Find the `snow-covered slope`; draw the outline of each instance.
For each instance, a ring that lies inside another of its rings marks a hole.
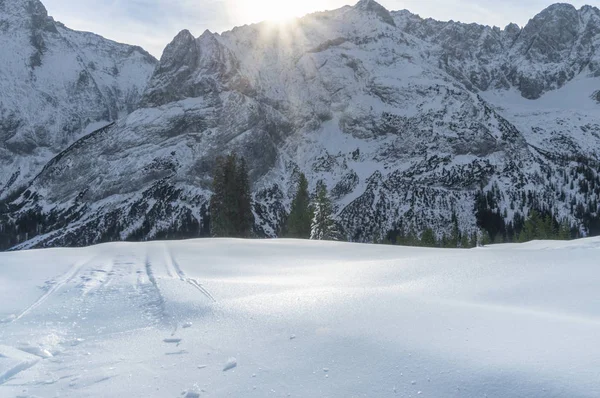
[[[184,30],[168,45],[140,101],[140,107],[116,123],[76,143],[53,159],[20,197],[5,206],[3,247],[79,245],[112,240],[205,235],[210,182],[215,156],[234,150],[248,159],[254,184],[258,235],[275,236],[280,229],[300,171],[306,173],[313,188],[322,179],[332,191],[339,220],[350,240],[369,241],[393,231],[433,227],[440,232],[450,229],[455,215],[462,230],[475,231],[474,198],[479,189],[494,191],[490,206],[506,223],[534,208],[548,210],[559,219],[566,217],[584,233],[595,232],[590,219],[598,216],[600,135],[599,69],[600,11],[592,7],[551,6],[522,29],[512,25],[503,30],[483,26],[425,20],[404,11],[391,13],[372,0],[361,0],[356,6],[309,15],[286,27],[267,23],[241,27],[219,35],[207,31],[197,38]]]
[[[515,87],[525,98],[536,99],[546,92],[561,87],[568,81],[581,74],[599,77],[600,73],[600,9],[590,6],[585,6],[578,10],[571,4],[558,3],[547,8],[530,20],[526,26],[522,28],[510,23],[505,29],[474,24],[465,24],[453,21],[443,22],[422,18],[407,11],[393,12],[394,20],[399,28],[437,46],[435,50],[441,68],[468,86],[481,90]]]
[[[440,250],[316,242],[205,240],[140,244],[120,243],[81,249],[57,249],[0,254],[0,320],[0,396],[133,397],[353,397],[574,397],[599,397],[598,370],[600,366],[600,272],[597,265],[600,239],[565,242],[534,242],[524,245],[504,245],[468,250]]]
[[[49,17],[43,5],[37,0],[0,0],[0,200],[30,181],[52,157],[86,134],[106,125],[134,109],[156,64],[156,60],[141,48],[116,43],[90,33],[72,31]]]

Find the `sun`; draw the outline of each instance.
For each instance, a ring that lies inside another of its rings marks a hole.
[[[238,24],[242,24],[253,23],[265,21],[284,24],[293,19],[318,10],[322,7],[323,2],[318,0],[302,0],[298,1],[280,0],[228,0],[228,9]]]

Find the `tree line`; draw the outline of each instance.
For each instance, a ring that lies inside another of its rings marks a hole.
[[[398,229],[388,232],[386,237],[375,237],[372,243],[413,246],[456,248],[470,248],[491,243],[522,242],[538,239],[569,240],[575,236],[574,227],[565,219],[559,222],[551,212],[533,208],[526,219],[521,213],[515,212],[512,222],[505,222],[506,214],[501,213],[497,205],[500,192],[498,188],[487,192],[479,192],[475,197],[474,209],[477,221],[478,231],[464,231],[459,228],[457,214],[452,214],[452,228],[450,233],[439,234],[431,228],[426,228],[420,235],[411,230]],[[212,187],[213,194],[210,200],[210,236],[215,237],[225,237],[248,238],[257,236],[253,228],[255,220],[252,195],[247,163],[243,157],[232,154],[225,157],[219,157],[216,161]],[[297,188],[287,219],[278,235],[287,238],[319,240],[346,240],[341,226],[335,221],[335,210],[326,185],[323,181],[319,181],[313,194],[310,193],[308,180],[304,174],[299,173]],[[528,197],[522,199],[525,204]]]
[[[243,157],[237,157],[235,153],[224,157],[217,157],[212,186],[213,194],[210,200],[210,233],[212,237],[224,237],[249,238],[255,235],[253,229],[255,218],[253,211],[253,202],[247,164]],[[319,182],[313,198],[309,192],[309,185],[305,175],[300,173],[297,191],[292,202],[290,213],[280,235],[284,237],[300,239],[325,240],[340,240],[344,237],[334,218],[334,208],[326,186],[323,182]]]

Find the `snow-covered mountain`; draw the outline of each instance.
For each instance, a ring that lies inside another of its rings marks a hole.
[[[337,205],[337,215],[350,240],[368,241],[392,231],[435,227],[437,231],[449,230],[455,215],[462,230],[476,230],[475,200],[478,190],[489,191],[487,209],[507,223],[534,207],[551,211],[558,218],[566,217],[584,232],[595,232],[600,188],[597,159],[600,154],[600,10],[593,7],[552,6],[533,18],[523,29],[511,24],[503,30],[474,24],[425,20],[406,11],[390,12],[372,0],[362,0],[354,6],[309,15],[286,27],[267,23],[236,28],[222,34],[206,32],[197,38],[183,30],[167,47],[135,111],[111,125],[83,138],[50,161],[19,198],[5,204],[3,220],[6,247],[25,242],[21,247],[88,244],[108,240],[192,236],[206,233],[211,174],[215,156],[234,150],[248,159],[254,184],[258,233],[273,237],[283,223],[299,171],[306,172],[312,187],[321,179],[328,184]]]
[[[2,0],[0,4],[0,199],[4,198],[30,182],[55,155],[86,134],[106,125],[134,110],[156,64],[156,60],[141,48],[115,43],[90,33],[73,31],[49,17],[45,8],[38,0]]]

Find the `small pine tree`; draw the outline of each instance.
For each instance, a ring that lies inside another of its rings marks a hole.
[[[452,230],[449,239],[448,237],[447,247],[451,248],[455,248],[459,247],[460,239],[460,231],[458,226],[458,222],[457,221],[453,224],[453,228]]]
[[[476,248],[478,245],[479,240],[479,236],[477,232],[472,232],[469,244],[469,247],[474,248]]]
[[[505,243],[505,240],[502,234],[498,233],[494,239],[493,242],[495,244],[501,244]]]
[[[540,230],[542,225],[541,218],[536,210],[532,210],[530,213],[529,218],[525,221],[523,229],[519,237],[519,242],[523,243],[531,241],[535,239],[539,239],[542,234]]]
[[[464,232],[461,233],[460,247],[464,249],[468,248],[469,246],[469,240],[468,235]]]
[[[407,246],[418,246],[419,244],[418,239],[413,229],[409,228],[406,234],[402,233],[397,238],[397,243],[398,245]]]
[[[561,224],[560,225],[558,235],[558,239],[561,240],[570,240],[571,238],[571,227],[569,221],[565,218]]]
[[[317,192],[315,202],[313,208],[313,219],[311,225],[311,231],[310,240],[339,240],[339,232],[336,227],[336,223],[333,219],[333,206],[327,192],[327,187],[323,182],[317,185]]]
[[[291,238],[304,239],[309,239],[311,236],[311,225],[313,217],[312,210],[310,204],[310,197],[308,189],[308,182],[304,174],[302,173],[299,180],[298,190],[291,205],[291,210],[287,222],[287,229],[286,236]]]
[[[438,243],[434,232],[432,228],[428,228],[422,233],[421,240],[421,245],[425,247],[436,247]]]
[[[491,243],[491,239],[489,233],[486,231],[481,230],[480,233],[479,246],[486,246],[490,244]]]

